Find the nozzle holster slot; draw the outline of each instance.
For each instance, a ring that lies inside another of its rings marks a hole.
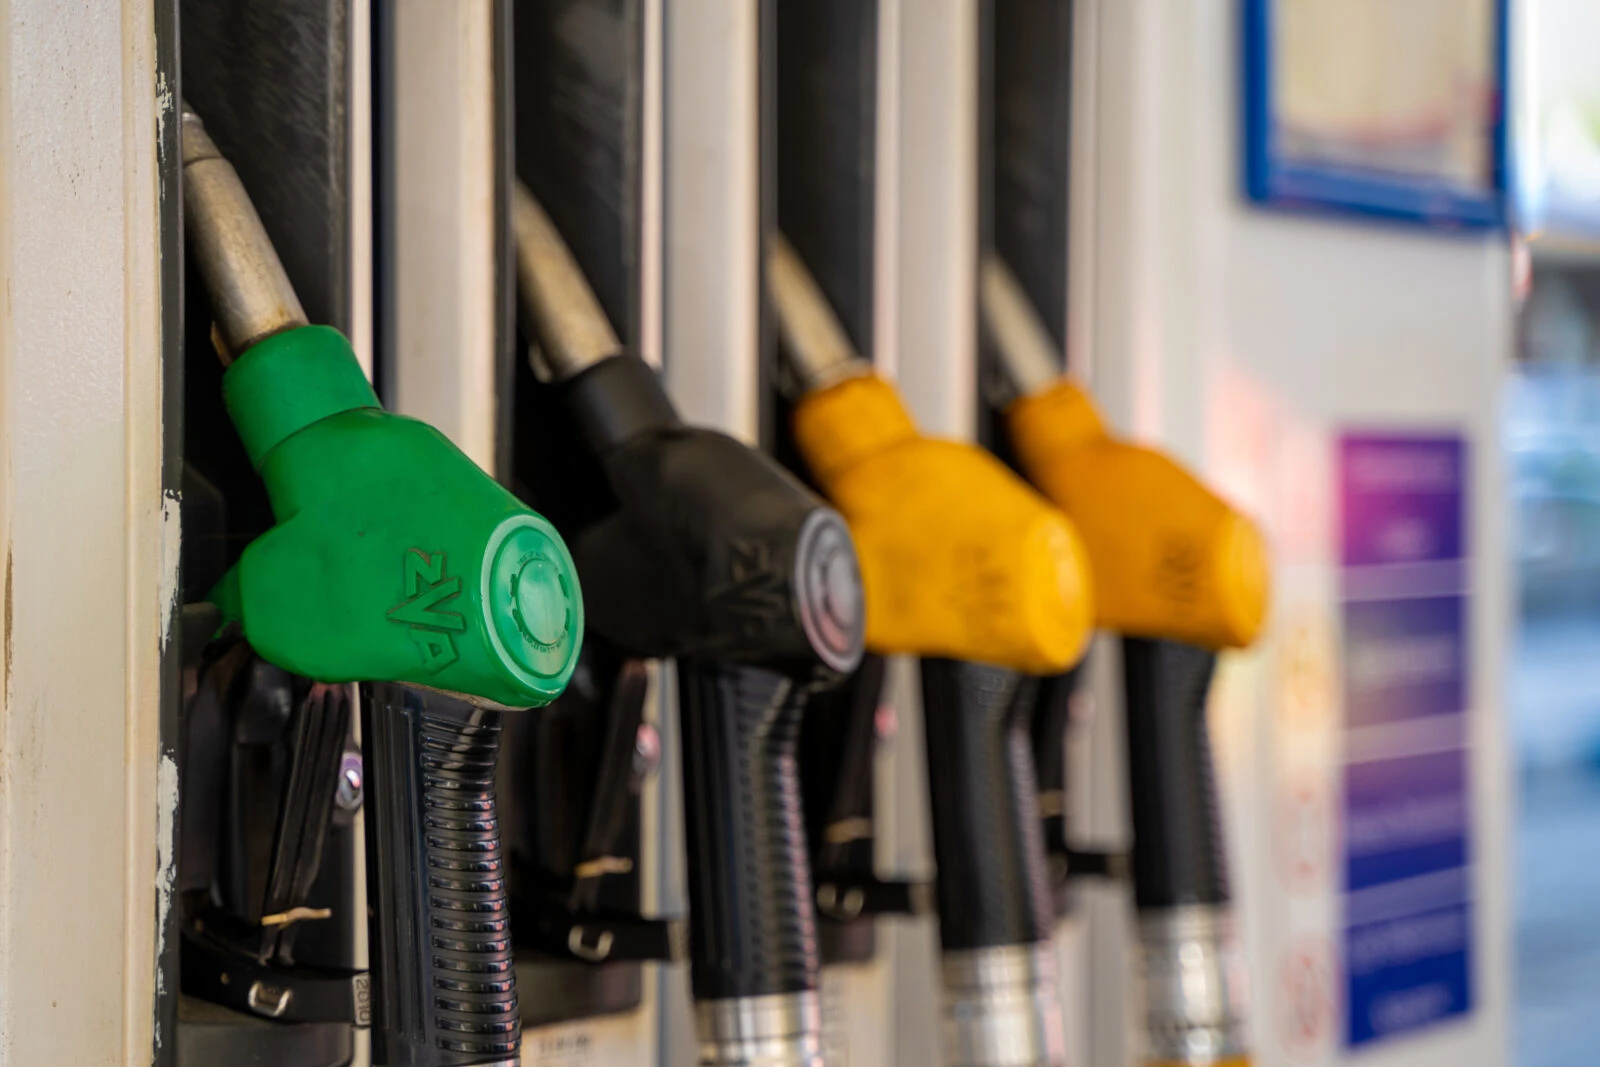
[[[645,661],[600,652],[603,642],[592,638],[574,682],[565,696],[511,729],[513,756],[505,787],[516,808],[510,817],[514,929],[517,944],[558,960],[591,965],[672,960],[681,956],[681,924],[641,915],[639,797],[651,768],[641,752],[649,674]]]
[[[1070,837],[1070,784],[1067,760],[1067,737],[1074,720],[1074,706],[1082,680],[1082,664],[1066,672],[1039,679],[1031,725],[1041,820],[1056,915],[1061,919],[1074,908],[1070,885],[1079,878],[1125,879],[1129,876],[1130,858],[1126,852],[1080,848]]]
[[[184,713],[182,779],[184,800],[180,868],[183,904],[181,972],[184,994],[281,1022],[340,1022],[365,1027],[368,1022],[365,970],[299,964],[293,951],[301,922],[278,920],[285,916],[327,914],[326,909],[311,907],[329,830],[334,821],[338,771],[350,727],[352,690],[347,686],[317,685],[264,662],[237,636],[226,636],[207,647],[196,663],[197,687]],[[215,620],[215,612],[193,611],[195,617]],[[188,639],[204,645],[197,626]]]
[[[875,950],[871,921],[879,915],[915,915],[932,910],[932,882],[879,878],[874,865],[876,812],[875,757],[880,741],[879,715],[885,675],[885,659],[868,654],[859,668],[839,685],[812,695],[801,730],[801,778],[824,963],[861,962],[871,958]]]

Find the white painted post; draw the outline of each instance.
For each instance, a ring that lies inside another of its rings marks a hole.
[[[170,905],[176,857],[170,852],[177,795],[176,766],[160,758],[161,661],[177,596],[177,501],[162,499],[162,312],[158,124],[176,120],[173,88],[157,79],[156,5],[150,0],[94,5],[0,0],[0,605],[0,1064],[149,1064],[156,1044],[157,932]]]

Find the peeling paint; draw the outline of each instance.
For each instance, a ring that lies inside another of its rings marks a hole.
[[[156,144],[159,164],[164,167],[168,161],[166,157],[167,147],[166,129],[172,118],[176,113],[174,91],[168,71],[163,68],[157,70],[156,89],[156,123],[157,131]]]
[[[157,961],[164,957],[166,934],[176,880],[176,849],[177,835],[176,822],[179,799],[179,775],[176,761],[171,753],[163,753],[158,770],[157,788],[158,822],[157,832],[158,864],[156,875],[157,905]],[[164,994],[165,976],[162,968],[156,967],[157,996]],[[161,1038],[158,1032],[157,1043],[159,1048]]]
[[[161,606],[160,645],[163,651],[169,646],[173,621],[179,615],[181,586],[180,580],[181,538],[181,498],[177,491],[169,489],[163,492],[160,532],[161,565],[158,580],[158,602]]]

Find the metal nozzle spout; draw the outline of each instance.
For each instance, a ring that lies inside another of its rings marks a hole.
[[[981,306],[985,322],[994,340],[1000,364],[1016,396],[1029,396],[1045,389],[1061,378],[1062,369],[1059,351],[1020,283],[1005,262],[995,253],[984,256],[981,272]]]
[[[1062,1067],[1066,1063],[1064,1023],[1058,991],[1056,959],[1050,941],[943,952],[941,962],[944,991],[943,1009],[946,1056],[948,1067]]]
[[[534,367],[556,381],[568,379],[622,351],[621,343],[576,261],[555,226],[528,188],[520,181],[515,184],[512,207],[520,307],[526,328],[538,344]]]
[[[221,155],[197,113],[185,101],[182,116],[185,219],[191,253],[211,301],[217,328],[230,358],[269,336],[307,323],[306,315],[255,209],[233,166]]]
[[[821,290],[796,251],[781,234],[773,234],[768,251],[768,273],[769,291],[776,313],[784,350],[803,393],[815,392],[841,380],[870,372],[870,366],[859,357]]]

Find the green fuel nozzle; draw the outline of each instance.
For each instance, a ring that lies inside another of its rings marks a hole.
[[[383,410],[345,338],[333,328],[308,324],[234,168],[218,153],[195,113],[184,109],[186,212],[192,247],[214,307],[220,342],[236,355],[223,378],[226,406],[268,491],[276,525],[252,542],[212,595],[226,616],[240,621],[248,641],[268,661],[321,682],[376,681],[421,685],[513,707],[543,706],[561,694],[573,669],[584,628],[582,602],[574,562],[553,526],[490,478],[433,426]]]
[[[184,105],[183,128],[185,216],[192,259],[211,299],[227,409],[267,490],[276,525],[255,539],[210,596],[265,661],[321,683],[359,682],[367,822],[365,915],[369,936],[372,1063],[389,1067],[479,1067],[517,1062],[521,1033],[494,784],[504,709],[545,705],[561,694],[574,668],[585,623],[573,559],[553,526],[496,483],[433,427],[383,410],[345,338],[333,328],[309,325],[264,227],[233,166],[220,153],[197,115]]]
[[[486,475],[432,426],[382,410],[343,336],[328,327],[300,326],[257,342],[230,366],[223,380],[227,407],[266,485],[277,525],[250,544],[216,596],[225,614],[242,620],[246,637],[262,656],[295,672],[323,681],[387,681],[426,685],[515,707],[543,705],[560,695],[573,668],[584,620],[574,564],[555,529]]]

